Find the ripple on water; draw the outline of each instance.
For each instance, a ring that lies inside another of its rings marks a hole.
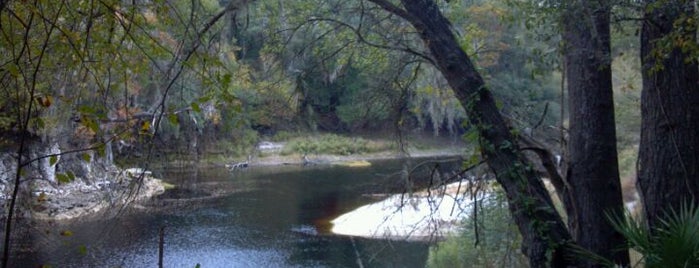
[[[317,230],[314,226],[308,225],[302,225],[298,226],[295,226],[291,228],[291,230],[292,232],[301,234],[306,235],[311,235],[313,236],[318,235],[318,231]]]
[[[166,250],[164,256],[164,267],[194,267],[198,264],[203,267],[278,267],[285,262],[287,256],[283,253],[272,250],[246,249],[238,248],[205,247],[188,247],[184,248],[176,248]],[[114,264],[120,267],[157,267],[157,259],[153,257],[158,252],[134,252],[126,254],[121,263],[108,264],[111,268]]]

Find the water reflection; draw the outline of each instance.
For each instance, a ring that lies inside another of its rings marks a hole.
[[[54,233],[37,235],[34,231],[32,237],[23,242],[29,250],[17,253],[16,267],[35,267],[45,263],[57,267],[157,267],[158,229],[165,225],[165,267],[194,267],[199,264],[203,267],[357,267],[360,261],[364,267],[423,267],[427,257],[428,244],[417,242],[376,240],[346,237],[329,234],[330,220],[341,214],[373,201],[368,195],[400,190],[400,178],[384,174],[395,174],[400,167],[397,161],[376,162],[370,167],[356,169],[336,166],[312,168],[288,167],[257,169],[231,173],[225,169],[180,170],[161,172],[162,177],[179,187],[143,208],[130,211],[115,219],[83,222],[67,226],[53,226],[53,230],[64,229],[73,230],[74,235],[65,238]]]

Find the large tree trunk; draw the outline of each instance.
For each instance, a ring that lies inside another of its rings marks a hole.
[[[401,0],[404,10],[383,0],[370,0],[385,9],[406,19],[418,30],[436,65],[448,82],[460,102],[468,114],[472,125],[478,130],[480,135],[482,155],[495,174],[498,181],[503,187],[509,201],[510,210],[523,238],[523,251],[528,256],[531,267],[567,267],[570,263],[568,257],[569,251],[570,235],[560,217],[556,212],[551,199],[540,178],[530,166],[521,153],[515,140],[507,124],[496,107],[492,94],[487,88],[482,78],[466,54],[460,47],[451,31],[450,24],[443,16],[434,2],[430,0]]]
[[[605,213],[623,214],[623,202],[618,169],[610,50],[610,5],[607,0],[591,1],[568,1],[562,14],[565,16],[564,34],[566,66],[570,108],[570,131],[568,147],[569,163],[567,174],[569,202],[566,206],[570,231],[577,244],[624,267],[629,264],[628,250],[619,250],[626,244],[623,236],[615,230],[606,217]],[[592,267],[599,265],[582,259],[577,267]]]
[[[643,69],[642,110],[642,125],[639,155],[639,165],[637,185],[642,197],[646,219],[650,227],[656,226],[658,222],[657,217],[664,215],[663,211],[671,208],[677,211],[683,202],[692,202],[697,205],[699,194],[699,99],[699,72],[696,59],[681,50],[675,40],[682,38],[685,42],[696,43],[695,32],[690,28],[678,29],[674,27],[676,21],[682,16],[690,19],[694,17],[694,1],[671,1],[648,11],[642,27],[641,40],[641,53]],[[679,38],[666,39],[672,42],[657,42],[674,32]],[[658,4],[654,0],[647,0],[646,5]]]

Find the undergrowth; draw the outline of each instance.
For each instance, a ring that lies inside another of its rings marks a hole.
[[[321,154],[346,155],[370,153],[394,149],[396,145],[391,142],[369,140],[359,137],[348,137],[335,134],[325,134],[313,136],[297,137],[290,140],[281,152],[282,155],[299,154]]]

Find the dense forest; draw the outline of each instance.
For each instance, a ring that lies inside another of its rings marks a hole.
[[[647,267],[691,267],[699,264],[699,230],[696,225],[699,209],[695,195],[699,193],[699,80],[696,2],[688,0],[540,1],[516,0],[362,0],[352,1],[330,0],[285,1],[281,0],[128,0],[34,1],[0,1],[0,174],[5,224],[3,267],[9,267],[13,228],[36,207],[31,192],[37,187],[58,187],[103,176],[110,170],[130,164],[186,160],[195,163],[223,156],[228,160],[250,158],[261,141],[289,141],[303,136],[380,137],[396,142],[388,148],[401,147],[425,136],[463,139],[470,149],[463,153],[463,169],[484,163],[497,181],[503,204],[483,210],[503,219],[465,225],[513,223],[514,237],[473,245],[473,227],[435,251],[431,266],[465,266],[476,263],[486,266],[583,267],[632,266],[640,259]],[[517,262],[486,261],[493,254],[514,254]],[[325,153],[307,144],[296,148],[298,154]],[[334,154],[363,153],[371,149],[344,148]],[[636,201],[640,204],[625,214],[625,202]],[[516,243],[521,254],[503,252]],[[553,185],[554,193],[547,190],[544,181]],[[685,227],[683,234],[671,233]]]

